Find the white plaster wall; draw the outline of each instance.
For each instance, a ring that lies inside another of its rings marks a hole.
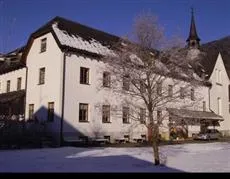
[[[218,109],[217,98],[220,97],[222,102],[222,115],[224,119],[224,121],[222,122],[220,122],[220,130],[223,130],[230,134],[229,132],[230,130],[230,121],[229,104],[230,104],[228,95],[228,91],[229,79],[222,59],[221,54],[219,54],[214,68],[212,73],[210,77],[210,81],[212,82],[212,87],[210,91],[210,106],[212,110],[216,113],[218,113]],[[222,76],[222,82],[221,84],[217,84],[216,81],[216,75],[215,71],[216,69],[221,70]]]
[[[29,104],[34,104],[34,110],[39,120],[47,120],[47,112],[48,102],[54,102],[55,117],[54,122],[48,123],[48,128],[59,136],[60,130],[61,107],[62,105],[62,93],[63,59],[63,55],[51,33],[49,33],[35,39],[32,45],[27,57],[28,75],[28,82],[26,98],[26,120],[28,117],[28,110]],[[45,84],[39,85],[39,69],[45,66]],[[40,43],[42,38],[47,38],[47,48],[45,52],[41,53],[40,50]]]
[[[66,72],[65,97],[64,128],[65,139],[75,137],[79,135],[95,136],[95,133],[100,135],[102,137],[106,135],[116,138],[122,137],[127,134],[132,138],[139,137],[144,134],[147,135],[147,130],[145,126],[138,121],[133,121],[129,124],[123,124],[121,113],[120,115],[115,112],[111,111],[111,123],[102,123],[101,104],[110,104],[112,108],[121,111],[122,105],[123,100],[125,97],[121,95],[116,95],[109,89],[104,89],[100,88],[101,84],[102,74],[105,69],[105,65],[101,62],[80,56],[72,55],[66,59]],[[189,96],[182,100],[180,100],[176,103],[168,104],[167,108],[168,107],[181,107],[187,106],[188,109],[197,110],[203,111],[203,100],[208,105],[208,87],[202,87],[195,88],[195,98],[200,101],[194,105],[188,106],[188,103],[192,102]],[[85,123],[79,122],[79,103],[89,103],[89,122]],[[85,67],[90,69],[89,76],[89,85],[80,84],[80,67]],[[162,128],[161,128],[164,133],[167,129],[166,129],[168,122],[164,120]],[[168,84],[173,80],[169,79],[164,85],[166,91]],[[179,89],[179,85],[173,90]],[[194,132],[198,129],[194,128]],[[206,109],[208,109],[207,105]]]
[[[6,93],[6,91],[7,81],[10,80],[10,92],[15,91],[17,91],[17,78],[21,77],[22,78],[21,85],[21,89],[25,89],[26,70],[26,68],[23,68],[13,71],[0,75],[0,94],[2,93]]]

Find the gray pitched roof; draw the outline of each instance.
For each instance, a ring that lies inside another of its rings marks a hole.
[[[202,59],[201,62],[209,78],[210,76],[216,63],[217,58],[219,53],[220,53],[223,59],[224,64],[229,78],[230,78],[230,36],[226,36],[228,37],[221,38],[221,39],[210,42],[207,43],[202,45],[200,48],[202,51],[206,52],[206,58]]]
[[[186,119],[186,118],[190,119],[194,119],[194,118],[198,119],[202,119],[217,120],[223,121],[223,117],[212,112],[202,111],[196,111],[183,109],[167,108],[168,112],[172,115]]]

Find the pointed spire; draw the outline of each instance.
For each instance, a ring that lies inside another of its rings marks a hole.
[[[194,15],[194,10],[195,9],[191,8],[191,22],[189,36],[187,40],[185,41],[187,42],[189,47],[199,47],[199,43],[200,39],[197,34],[195,22]]]

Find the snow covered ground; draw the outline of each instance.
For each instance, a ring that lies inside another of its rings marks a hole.
[[[43,149],[21,150],[16,150],[6,151],[0,150],[0,172],[230,172],[230,143],[220,143],[193,144],[185,144],[179,145],[163,146],[160,148],[161,154],[161,160],[166,165],[157,167],[153,165],[152,148],[148,147],[132,148],[76,148],[72,147],[52,148]]]

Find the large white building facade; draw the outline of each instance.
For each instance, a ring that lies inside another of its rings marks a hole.
[[[57,142],[77,140],[87,137],[96,138],[105,138],[113,142],[119,139],[123,139],[131,141],[138,139],[148,138],[149,131],[147,127],[139,121],[132,120],[129,116],[129,106],[125,106],[121,97],[114,94],[110,88],[103,84],[102,80],[106,73],[105,65],[100,59],[105,55],[112,53],[111,47],[113,43],[119,41],[118,37],[106,33],[59,17],[56,17],[31,35],[20,59],[20,68],[3,71],[0,76],[1,89],[0,90],[0,101],[6,110],[3,111],[8,114],[12,114],[12,110],[9,111],[6,104],[2,99],[9,95],[13,91],[18,95],[21,90],[24,95],[22,109],[16,114],[25,114],[25,120],[37,120],[45,122],[47,131]],[[190,96],[183,98],[178,102],[167,106],[163,109],[163,113],[168,113],[173,121],[182,121],[186,122],[189,138],[194,133],[199,132],[203,125],[210,126],[217,126],[219,123],[222,130],[228,131],[230,128],[226,115],[229,111],[224,108],[227,98],[224,94],[228,94],[228,82],[226,85],[225,80],[229,81],[226,71],[223,71],[221,77],[221,85],[217,84],[215,74],[212,73],[214,77],[210,76],[212,86],[208,83],[203,83],[196,89],[192,91],[197,101]],[[169,119],[162,123],[160,134],[167,140],[170,134]],[[188,40],[190,47],[198,47],[196,38],[197,34],[193,35],[194,28],[190,33]],[[216,64],[215,69],[226,70],[220,56],[219,56]],[[182,107],[190,103],[195,103],[189,108],[185,109]],[[163,86],[166,88],[170,86],[170,79]],[[118,110],[122,111],[120,115],[114,112]],[[11,90],[8,89],[10,79],[11,83]],[[219,87],[225,89],[224,93]],[[180,86],[176,86],[172,88],[180,88]],[[181,80],[181,84],[186,83]],[[19,82],[21,86],[19,90]],[[11,102],[10,98],[6,98]],[[224,119],[223,123],[221,115]],[[212,80],[215,80],[214,85]]]

